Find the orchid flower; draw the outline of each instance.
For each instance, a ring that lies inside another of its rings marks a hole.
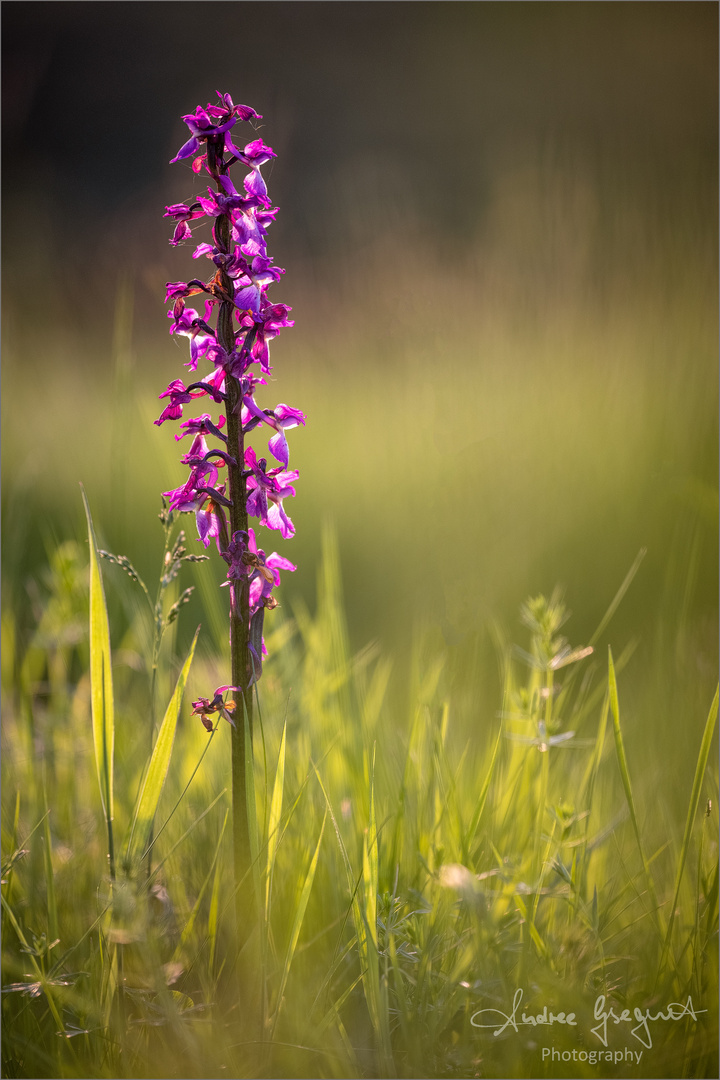
[[[190,136],[171,161],[192,161],[192,175],[205,173],[211,182],[203,192],[166,207],[164,216],[175,223],[170,243],[175,249],[205,225],[210,234],[196,240],[193,259],[207,258],[211,275],[166,283],[170,333],[189,339],[190,358],[185,365],[195,374],[202,362],[210,369],[188,385],[175,378],[158,397],[169,400],[155,423],[158,427],[168,420],[182,420],[176,441],[192,435],[191,445],[180,459],[190,470],[186,482],[164,493],[172,510],[195,513],[199,541],[207,547],[213,539],[228,569],[233,684],[216,689],[214,697],[193,702],[193,710],[211,731],[208,715],[218,711],[233,723],[222,696],[225,691],[243,691],[260,677],[265,649],[262,633],[264,611],[278,605],[273,591],[280,585],[280,571],[295,571],[295,565],[275,551],[266,557],[248,523],[249,516],[288,539],[296,530],[282,503],[294,494],[298,472],[289,468],[290,449],[286,432],[306,422],[304,412],[282,402],[271,408],[257,402],[256,394],[271,373],[269,343],[286,327],[293,326],[288,305],[270,302],[268,291],[283,275],[267,252],[267,231],[278,211],[271,204],[262,168],[275,158],[275,151],[257,136],[241,146],[233,140],[235,127],[262,119],[252,107],[235,104],[229,94],[218,93],[218,100],[183,116]],[[183,420],[183,409],[201,397],[209,397],[223,409],[215,423],[208,412]],[[261,434],[267,426],[271,432],[266,448],[280,466],[272,469],[245,440],[254,430]],[[190,296],[204,296],[204,314],[185,304]],[[231,178],[230,169],[246,170],[240,181]]]

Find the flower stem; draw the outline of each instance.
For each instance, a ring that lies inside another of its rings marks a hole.
[[[245,692],[234,691],[236,724],[232,729],[232,803],[234,863],[237,908],[239,924],[244,933],[246,927],[251,889],[249,889],[250,847],[247,802],[243,697],[247,714],[252,746],[253,724],[253,708],[252,693],[246,688]],[[242,468],[244,458],[243,435],[238,413],[233,412],[234,400],[239,398],[239,390],[235,378],[229,377],[228,430],[228,445],[233,448],[231,452],[238,462],[237,466],[229,465],[229,489],[232,505],[230,509],[231,535],[238,531],[248,531],[245,484]],[[247,688],[248,679],[249,598],[247,584],[238,582],[233,590],[234,600],[230,615],[230,636],[232,685]],[[243,890],[239,887],[244,878],[247,897],[243,898]]]
[[[251,861],[245,772],[246,768],[242,696],[245,700],[252,746],[253,723],[252,694],[248,691],[249,591],[246,582],[237,582],[231,593],[230,638],[232,685],[245,688],[245,693],[234,691],[236,724],[232,729],[231,744],[232,806],[234,869],[236,892],[236,911],[241,935],[247,934],[252,897],[247,885]],[[244,470],[244,438],[241,419],[242,397],[238,380],[227,372],[225,383],[227,399],[227,448],[235,463],[228,462],[228,493],[232,504],[229,509],[231,538],[237,531],[247,532],[248,524]],[[217,341],[229,356],[234,351],[235,344],[232,321],[233,303],[224,300],[220,307],[217,326]],[[216,239],[229,251],[230,221],[226,216],[216,225]],[[232,286],[223,269],[220,282],[227,294],[232,295]],[[243,878],[247,883],[242,887]]]

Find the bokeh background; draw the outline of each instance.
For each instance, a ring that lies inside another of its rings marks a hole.
[[[280,215],[270,234],[270,252],[288,272],[271,297],[292,304],[296,324],[273,347],[274,376],[264,407],[283,400],[308,412],[308,427],[292,433],[290,463],[300,469],[293,542],[277,544],[300,568],[283,582],[283,606],[313,602],[323,522],[332,521],[338,537],[352,646],[377,640],[401,673],[418,634],[447,653],[449,680],[460,680],[483,718],[500,706],[493,626],[524,643],[517,612],[524,597],[562,585],[573,616],[566,630],[574,645],[587,641],[641,547],[648,550],[640,572],[600,645],[638,643],[628,703],[630,752],[663,747],[688,784],[717,672],[717,10],[715,3],[12,3],[3,5],[3,601],[23,635],[33,623],[32,588],[57,541],[85,535],[79,482],[84,483],[101,538],[153,579],[161,548],[158,498],[185,478],[171,427],[154,428],[159,392],[185,372],[186,347],[168,336],[163,284],[192,275],[191,247],[171,249],[164,208],[198,190],[189,166],[167,164],[187,135],[180,116],[226,90],[264,115],[260,134],[279,154],[267,176]],[[207,620],[206,648],[225,647],[202,602],[225,568],[217,559],[196,569],[205,577],[184,628]]]

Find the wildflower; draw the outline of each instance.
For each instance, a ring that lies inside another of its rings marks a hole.
[[[220,429],[225,423],[225,417],[221,414],[218,420],[218,425],[213,424],[209,414],[202,414],[202,415],[184,422],[180,427],[187,429],[180,434],[175,436],[175,440],[179,441],[188,434],[200,432],[206,435],[210,434],[226,442],[227,438]]]
[[[198,106],[193,114],[184,115],[183,119],[191,133],[191,138],[184,144],[170,163],[174,163],[196,154],[202,142],[211,139],[216,142],[220,134],[227,132],[234,126],[238,119],[245,121],[262,117],[253,109],[242,105],[234,106],[229,94],[223,95],[217,92],[224,104],[224,109],[217,106],[208,105],[206,109]],[[224,122],[217,125],[213,123],[213,118]],[[228,149],[233,146],[230,139]]]
[[[296,532],[282,502],[294,494],[298,471],[289,469],[288,431],[305,423],[305,413],[283,402],[270,409],[255,399],[271,372],[269,345],[282,329],[293,325],[288,305],[271,302],[267,292],[284,274],[267,252],[267,232],[277,213],[269,197],[263,167],[277,155],[261,138],[235,142],[236,125],[261,119],[250,106],[235,105],[230,95],[218,92],[218,100],[182,117],[191,135],[171,161],[192,160],[193,174],[205,173],[211,182],[203,193],[166,207],[165,217],[174,222],[173,248],[192,237],[191,223],[210,224],[210,236],[195,245],[193,259],[207,259],[211,275],[166,283],[170,333],[188,338],[190,357],[186,365],[194,374],[203,363],[211,370],[187,385],[180,379],[173,380],[159,398],[168,400],[155,423],[159,427],[167,420],[182,420],[176,440],[192,435],[191,445],[180,460],[190,469],[185,483],[165,493],[173,510],[195,513],[199,541],[207,547],[213,539],[228,568],[225,585],[229,586],[233,685],[218,689],[213,700],[199,699],[193,706],[208,727],[208,714],[224,709],[222,692],[248,686],[259,677],[266,652],[262,635],[264,612],[278,605],[273,591],[280,583],[280,571],[295,571],[295,565],[275,551],[266,556],[248,523],[248,515],[288,539]],[[267,451],[280,465],[271,469],[244,440],[260,426],[271,428]],[[215,423],[208,412],[183,420],[183,409],[205,395],[223,408]],[[192,296],[205,297],[203,314],[185,302]],[[246,170],[241,182],[229,175],[236,168]]]
[[[173,236],[169,242],[175,247],[183,240],[191,238],[192,233],[187,222],[203,215],[203,210],[199,203],[194,203],[191,207],[186,204],[176,204],[166,207],[166,212],[164,216],[174,218],[177,222],[176,228]]]
[[[192,703],[193,708],[192,715],[199,715],[207,731],[213,731],[213,725],[209,717],[218,711],[234,728],[235,724],[232,714],[234,710],[234,703],[225,703],[223,696],[224,692],[239,690],[239,687],[224,685],[216,688],[212,700],[202,697]]]
[[[159,399],[170,396],[170,403],[164,410],[160,417],[154,422],[158,427],[167,419],[177,419],[182,416],[182,406],[203,394],[209,394],[216,401],[225,401],[224,394],[218,388],[207,380],[192,385],[186,388],[181,380],[174,380],[163,393],[159,395]],[[195,394],[191,391],[195,389]]]
[[[261,422],[266,423],[278,433],[269,440],[268,447],[273,456],[285,466],[288,465],[289,453],[287,441],[284,434],[285,430],[305,423],[305,415],[299,410],[281,403],[273,410],[260,410],[255,403],[253,397],[248,394],[243,397],[244,408],[243,413],[243,425],[246,432],[250,430]]]
[[[292,522],[283,507],[283,498],[295,495],[295,490],[288,481],[298,479],[298,470],[291,471],[280,469],[273,469],[268,472],[266,459],[258,460],[252,447],[248,447],[245,452],[245,463],[250,472],[247,481],[248,496],[247,501],[247,513],[259,517],[261,524],[273,529],[279,529],[285,539],[294,535],[295,530]]]

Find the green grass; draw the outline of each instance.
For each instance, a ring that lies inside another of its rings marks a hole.
[[[282,582],[281,608],[266,619],[269,656],[260,685],[251,792],[253,865],[241,887],[258,914],[237,933],[230,820],[230,732],[224,719],[210,736],[187,704],[229,682],[227,603],[222,560],[191,566],[175,531],[157,527],[158,492],[176,486],[183,474],[172,433],[154,427],[159,395],[186,358],[168,338],[159,299],[162,281],[178,276],[169,259],[118,285],[114,346],[103,281],[101,303],[86,302],[59,265],[46,267],[45,286],[57,300],[36,313],[26,296],[12,294],[3,304],[3,592],[2,647],[3,1072],[7,1077],[717,1076],[718,781],[717,750],[717,251],[690,174],[670,197],[651,182],[634,192],[626,177],[546,160],[528,150],[528,161],[498,163],[475,233],[454,241],[409,218],[377,232],[388,207],[357,202],[357,251],[285,260],[296,328],[273,348],[278,395],[309,414],[290,448],[302,478],[291,511],[298,535],[280,548],[300,569]],[[542,1048],[601,1050],[592,1009],[602,993],[617,1011],[692,999],[698,1018],[655,1023],[651,1050],[611,1023],[610,1047],[643,1049],[642,1064],[542,1061]],[[579,1025],[493,1034],[470,1021],[483,1008],[508,1012],[517,987],[527,1008],[577,1013]],[[97,542],[120,556],[95,560],[77,482],[91,505]],[[331,514],[337,533],[321,550],[322,523]]]
[[[220,681],[216,650],[202,638],[183,666],[169,637],[160,651],[148,647],[159,610],[127,599],[141,591],[118,567],[91,556],[91,621],[87,622],[87,568],[80,548],[67,544],[55,553],[35,635],[24,650],[14,649],[10,618],[4,626],[3,770],[3,1075],[33,1077],[315,1077],[598,1076],[711,1076],[717,1074],[717,769],[711,754],[718,699],[683,720],[696,777],[676,793],[686,808],[681,818],[662,814],[662,792],[625,743],[625,732],[644,703],[632,648],[618,649],[616,660],[565,639],[568,615],[560,593],[530,598],[521,609],[525,638],[513,645],[496,630],[503,689],[494,711],[477,711],[469,685],[452,694],[448,654],[431,639],[417,638],[404,716],[395,711],[389,660],[375,649],[353,654],[348,644],[336,543],[326,531],[315,614],[298,602],[294,620],[274,621],[268,641],[271,656],[259,687],[260,716],[251,784],[253,868],[241,887],[255,894],[257,918],[238,935],[228,820],[230,731],[222,718],[211,736],[179,701],[186,680],[187,695],[207,696]],[[652,1050],[610,1024],[609,1047],[643,1050],[642,1071],[623,1063],[542,1063],[542,1048],[599,1050],[592,1010],[600,994],[616,1009],[657,1009],[692,998],[698,1018],[652,1024]],[[104,665],[91,655],[114,656],[114,837],[128,837],[122,860],[108,863],[107,803],[112,757],[94,754],[92,717]],[[483,1008],[509,1013],[516,988],[524,988],[524,1007],[577,1014],[578,1027],[523,1028],[499,1038],[471,1023]],[[100,572],[134,612],[120,641],[103,637]],[[150,753],[152,686],[170,705]],[[606,606],[611,618],[640,567],[640,559]],[[159,612],[176,609],[173,581]],[[633,690],[634,705],[625,715],[626,688]],[[165,674],[153,676],[154,656]]]

